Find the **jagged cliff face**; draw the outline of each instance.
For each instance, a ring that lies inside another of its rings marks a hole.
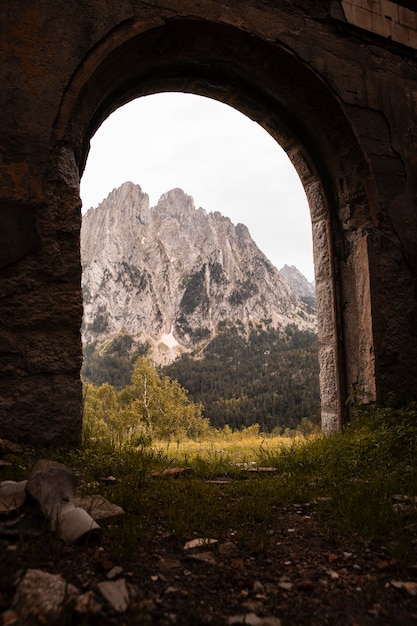
[[[303,274],[294,265],[288,266],[290,265],[285,264],[279,271],[295,293],[301,297],[307,298],[311,298],[315,299],[315,290],[314,283],[309,282]]]
[[[83,218],[81,235],[84,305],[83,340],[89,342],[112,336],[124,330],[142,340],[149,339],[154,346],[164,346],[173,358],[176,349],[195,347],[212,337],[219,321],[257,322],[269,318],[274,328],[294,323],[301,328],[315,328],[315,318],[252,240],[247,228],[241,224],[234,226],[230,220],[217,212],[208,214],[201,208],[196,210],[192,198],[177,188],[163,195],[155,207],[150,207],[148,197],[137,184],[126,183],[111,193],[97,208],[89,210]]]

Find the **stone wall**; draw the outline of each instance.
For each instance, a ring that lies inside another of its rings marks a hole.
[[[343,10],[347,21],[351,24],[398,43],[417,49],[417,5],[411,0],[406,1],[382,0],[342,0]]]
[[[79,245],[80,215],[79,182],[88,153],[89,140],[103,120],[122,103],[151,92],[177,90],[210,96],[233,106],[261,124],[286,149],[306,189],[312,215],[319,317],[322,413],[325,430],[339,429],[349,416],[345,401],[354,389],[382,402],[394,391],[402,401],[417,399],[417,152],[417,70],[412,21],[415,16],[407,2],[362,2],[350,0],[284,0],[276,4],[262,0],[168,0],[143,3],[138,0],[97,0],[81,4],[78,0],[46,0],[37,4],[13,0],[2,0],[2,26],[0,37],[0,273],[0,436],[43,443],[79,441],[82,411],[80,326],[82,315]],[[386,17],[387,7],[399,9],[395,16]],[[391,34],[379,31],[388,19]]]

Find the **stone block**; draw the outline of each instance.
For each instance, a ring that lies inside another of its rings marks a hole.
[[[339,431],[341,428],[340,418],[339,417],[338,412],[334,411],[322,410],[321,412],[322,426],[322,430],[325,435],[331,434],[331,433]]]
[[[331,280],[325,280],[321,281],[316,281],[315,290],[316,288],[316,297],[318,316],[318,336],[320,341],[325,342],[331,342],[335,340],[335,324],[334,313],[333,290],[333,286]]]
[[[412,11],[404,7],[399,6],[399,24],[407,27],[416,31],[417,27],[417,2],[416,4],[416,11]]]
[[[336,348],[332,345],[321,345],[319,348],[319,354],[318,356],[320,372],[320,381],[321,403],[323,407],[327,409],[338,410],[337,373],[337,369]]]
[[[392,23],[392,40],[405,45],[410,46],[410,30],[409,28],[398,23]]]
[[[396,3],[392,2],[389,0],[382,0],[382,6],[383,8],[382,15],[390,19],[394,22],[398,22],[399,20],[399,7]]]
[[[417,30],[410,30],[409,33],[409,46],[415,49],[417,49]]]
[[[370,10],[373,14],[377,15],[381,15],[382,11],[382,9],[381,0],[360,0],[360,7],[366,10]]]
[[[316,180],[311,183],[305,187],[305,190],[309,205],[311,217],[312,221],[316,221],[325,218],[327,215],[327,208],[320,181]]]
[[[315,272],[317,279],[322,278],[329,278],[331,267],[330,246],[329,225],[325,219],[314,222],[312,225],[313,245]]]
[[[392,26],[391,20],[386,18],[386,17],[375,14],[372,14],[372,28],[373,32],[377,34],[387,38],[391,36],[391,32]]]
[[[372,31],[372,14],[370,10],[364,9],[357,6],[352,6],[351,8],[349,21],[353,24],[367,30]]]
[[[289,151],[288,155],[298,174],[304,185],[311,181],[313,176],[313,172],[312,168],[307,159],[300,149],[294,149],[296,150]]]

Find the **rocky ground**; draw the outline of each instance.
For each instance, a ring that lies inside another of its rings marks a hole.
[[[366,542],[358,535],[330,534],[313,503],[298,503],[276,509],[276,524],[268,528],[253,526],[253,535],[241,543],[233,527],[212,537],[174,535],[158,524],[153,525],[146,542],[140,542],[132,535],[128,554],[120,552],[109,531],[119,526],[120,532],[131,532],[124,515],[101,520],[103,535],[80,543],[65,546],[52,534],[35,509],[26,505],[1,516],[0,605],[0,625],[83,624],[186,626],[246,624],[254,626],[334,625],[347,626],[406,625],[417,624],[417,563],[406,564],[392,558],[388,547],[379,543]]]

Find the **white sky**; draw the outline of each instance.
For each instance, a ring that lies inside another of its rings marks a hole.
[[[217,211],[230,218],[233,223],[245,223],[258,246],[278,269],[286,263],[297,267],[310,281],[314,279],[310,218],[308,205],[300,180],[286,154],[276,142],[262,127],[231,107],[210,99],[189,94],[165,93],[139,98],[118,109],[100,127],[91,141],[91,148],[80,186],[84,212],[92,206],[96,207],[113,189],[128,181],[138,184],[150,197],[151,206],[155,205],[162,194],[178,186],[193,197],[196,207],[203,207],[207,212]]]

